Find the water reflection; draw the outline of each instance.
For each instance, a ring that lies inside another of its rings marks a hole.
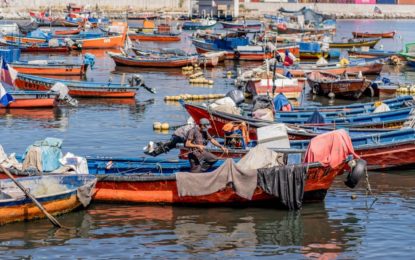
[[[0,228],[0,243],[4,249],[24,250],[61,245],[70,246],[76,244],[77,238],[84,238],[86,243],[92,243],[100,248],[106,244],[119,243],[115,241],[129,241],[122,247],[127,248],[141,242],[143,247],[152,248],[169,248],[183,253],[195,255],[224,254],[235,257],[245,255],[278,255],[286,253],[293,253],[306,255],[311,254],[340,253],[345,250],[345,235],[348,231],[342,229],[339,221],[330,220],[323,204],[308,206],[298,213],[281,211],[277,211],[273,209],[238,209],[216,208],[205,209],[199,208],[148,206],[132,206],[99,204],[93,206],[88,210],[69,214],[60,218],[63,225],[73,228],[69,231],[51,229],[50,223],[44,220],[35,222],[11,224]],[[236,251],[243,248],[243,252]]]

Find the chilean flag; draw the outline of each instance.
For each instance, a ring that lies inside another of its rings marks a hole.
[[[0,104],[1,104],[6,107],[7,106],[12,102],[14,101],[14,99],[5,89],[1,83],[0,84]]]
[[[10,86],[14,86],[14,82],[17,76],[17,71],[10,67],[4,59],[5,58],[2,58],[1,65],[0,77],[0,81],[3,83],[5,83]]]
[[[292,54],[290,52],[287,48],[285,51],[285,56],[283,65],[285,66],[289,66],[293,65],[295,58],[296,57]]]

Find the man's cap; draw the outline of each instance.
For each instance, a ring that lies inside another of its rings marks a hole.
[[[200,121],[200,125],[210,125],[210,121],[208,119],[204,118],[203,117]]]

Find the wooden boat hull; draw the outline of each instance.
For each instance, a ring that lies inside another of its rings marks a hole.
[[[299,55],[300,59],[320,59],[322,57],[326,59],[328,58],[329,54],[330,53],[324,52],[301,52],[300,50]]]
[[[152,34],[130,34],[128,35],[131,40],[147,41],[162,42],[177,42],[181,40],[181,39],[180,35],[174,35]]]
[[[9,223],[44,218],[46,217],[42,211],[28,198],[22,198],[24,199],[10,200],[0,200],[0,226]],[[60,215],[74,210],[82,205],[77,196],[77,191],[76,187],[60,193],[37,197],[37,200],[45,207],[46,211],[53,215]],[[78,187],[95,184],[95,176],[83,176],[61,176],[61,178],[70,180],[71,178],[74,183],[81,182]],[[23,184],[28,180],[38,178],[52,178],[60,176],[49,176],[47,177],[32,177],[20,178],[20,180]]]
[[[77,64],[63,65],[65,64],[59,65],[38,65],[24,64],[12,63],[11,65],[17,72],[25,74],[38,75],[47,75],[70,76],[83,76],[86,72],[87,66],[84,64]]]
[[[122,48],[124,45],[125,35],[119,35],[115,36],[103,37],[94,38],[90,38],[86,39],[76,40],[76,45],[78,45],[79,44],[81,49],[107,49]]]
[[[239,197],[232,188],[227,188],[209,195],[199,196],[186,196],[182,197],[178,196],[176,180],[174,175],[169,178],[165,177],[151,179],[144,176],[119,177],[108,175],[98,176],[99,180],[96,186],[96,191],[93,198],[95,201],[123,203],[161,203],[165,204],[204,205],[234,205],[238,206],[249,205],[260,205],[265,202],[279,201],[277,198],[265,193],[261,188],[257,187],[251,201],[240,197]],[[308,171],[304,190],[305,190],[304,201],[319,201],[324,200],[326,192],[330,187],[335,177],[341,174],[345,165],[343,164],[334,169],[330,169],[322,167],[310,167]]]
[[[346,73],[348,74],[352,74],[361,72],[364,75],[377,75],[382,71],[383,65],[382,63],[371,63],[371,64],[352,66],[341,67],[325,68],[324,67],[312,69],[300,69],[292,68],[294,69],[288,68],[288,69],[293,76],[296,77],[305,77],[305,73],[307,72],[316,71],[323,71],[329,73],[338,75]],[[284,68],[280,67],[278,67],[277,69],[276,67],[276,72],[280,74],[284,74]]]
[[[371,33],[357,32],[352,32],[352,35],[356,38],[394,38],[395,34],[395,32],[376,33]]]
[[[42,92],[33,92],[15,91],[9,92],[15,100],[5,107],[0,104],[0,108],[8,109],[13,108],[51,108],[56,106],[56,98],[57,94],[48,93]]]
[[[257,140],[256,129],[263,126],[267,126],[276,123],[272,121],[260,120],[247,117],[221,113],[211,110],[209,111],[203,107],[186,103],[184,106],[190,116],[198,123],[202,118],[206,118],[211,121],[212,127],[209,132],[215,136],[224,137],[225,134],[223,130],[224,125],[231,122],[245,121],[247,123],[249,135],[251,140]],[[335,127],[352,128],[400,128],[407,119],[403,117],[398,119],[381,120],[381,119],[370,122],[363,122],[355,123],[351,122],[346,124],[302,124],[301,127],[317,126],[330,127],[337,128]],[[289,131],[289,140],[299,140],[310,139],[310,135],[306,133],[302,133],[301,131],[294,131],[296,132]],[[282,121],[290,121],[285,119]]]
[[[261,84],[260,80],[256,81],[249,81],[245,90],[254,96],[259,95],[265,95],[269,94],[272,95],[272,91],[273,87],[272,84],[272,80],[270,80],[269,84],[265,85]],[[301,95],[304,88],[304,84],[298,80],[298,84],[295,86],[277,86],[274,94],[276,95],[280,93],[282,93],[289,99],[298,99]]]
[[[81,29],[74,29],[72,30],[58,30],[54,31],[54,34],[57,35],[75,35],[80,33],[81,31]]]
[[[241,23],[235,23],[223,22],[219,22],[222,24],[223,28],[228,29],[261,29],[262,25],[262,24],[258,22],[259,23],[245,23],[247,24]]]
[[[171,60],[167,59],[162,60],[140,59],[130,58],[120,55],[111,55],[109,56],[113,59],[117,66],[121,66],[144,67],[149,67],[170,68],[174,68],[186,66],[193,63],[197,62],[197,58],[194,56],[184,58],[180,59],[175,59]]]
[[[18,36],[6,35],[2,38],[6,41],[8,41],[18,43],[30,43],[34,44],[39,43],[46,43],[47,41],[47,40],[42,38],[26,37]]]
[[[342,42],[334,43],[329,43],[329,47],[332,48],[351,48],[364,47],[368,47],[372,48],[378,43],[380,39],[375,39],[377,40],[365,41],[359,42],[341,43]]]
[[[333,74],[329,74],[320,72],[313,72],[306,75],[308,84],[314,93],[318,95],[327,96],[331,93],[334,93],[336,97],[339,97],[351,99],[358,99],[366,90],[370,86],[371,82],[365,79],[343,79],[329,78],[325,78],[325,74],[330,76]]]
[[[70,81],[61,81],[66,84],[69,90],[69,95],[76,97],[101,98],[131,98],[135,97],[137,88],[129,87],[128,86],[122,87],[115,87],[107,86],[104,84],[94,87],[84,87],[79,85],[71,85]],[[50,90],[54,83],[60,80],[49,81],[48,77],[44,82],[41,77],[37,77],[33,79],[22,74],[23,75],[18,75],[15,81],[15,86],[20,89],[25,90],[48,91]]]

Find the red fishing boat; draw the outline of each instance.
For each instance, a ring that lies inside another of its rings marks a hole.
[[[360,72],[364,75],[378,75],[382,70],[384,64],[376,59],[375,61],[367,62],[361,64],[351,65],[353,64],[343,66],[336,63],[332,63],[322,66],[318,66],[314,64],[306,65],[296,65],[289,67],[278,66],[275,71],[280,74],[284,74],[287,69],[295,77],[305,77],[306,72],[320,71],[338,75],[346,73],[351,74],[356,74]]]
[[[80,76],[85,75],[89,64],[82,63],[84,64],[77,63],[79,64],[71,64],[64,61],[56,61],[36,60],[33,61],[21,61],[15,62],[10,64],[17,72],[25,74],[38,75],[46,75],[69,76]]]
[[[282,92],[287,98],[292,99],[296,99],[300,97],[302,92],[304,88],[304,81],[300,81],[297,79],[280,78],[274,80],[274,84],[272,79],[260,79],[252,80],[248,81],[245,91],[255,96],[258,95],[272,95],[274,85],[275,85],[275,89],[274,96]]]
[[[58,80],[60,79],[45,78],[31,75],[23,74],[18,74],[16,79],[14,83],[17,88],[24,90],[29,90],[46,91],[50,90],[55,83],[60,82],[64,84],[68,87],[69,91],[69,95],[76,97],[83,97],[106,98],[131,98],[135,97],[137,91],[140,87],[140,85],[131,86],[127,84],[101,83],[80,81]]]
[[[353,36],[356,38],[394,38],[395,34],[394,30],[393,32],[376,33],[360,32],[352,32]]]
[[[153,57],[147,56],[140,56],[132,57],[121,54],[111,53],[107,54],[113,59],[117,66],[121,66],[144,67],[166,67],[164,68],[182,67],[197,62],[197,56],[174,56],[170,57],[164,56]]]
[[[4,106],[0,103],[0,108],[6,109],[13,108],[48,108],[56,106],[57,93],[51,93],[40,91],[7,91],[15,99],[8,106]]]

